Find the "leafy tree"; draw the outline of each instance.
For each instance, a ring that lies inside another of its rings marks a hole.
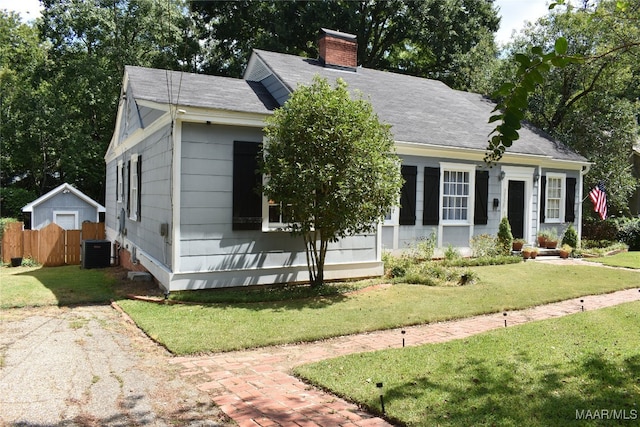
[[[345,82],[339,79],[333,89],[326,79],[315,77],[310,86],[301,86],[295,90],[286,104],[267,119],[266,134],[262,172],[268,177],[262,190],[269,199],[281,202],[283,206],[290,206],[289,226],[293,235],[301,235],[304,240],[311,285],[316,286],[323,284],[326,255],[329,243],[345,237],[375,229],[377,222],[383,218],[391,206],[397,204],[402,180],[397,156],[393,154],[394,143],[389,126],[380,123],[370,103],[362,98],[351,99]]]
[[[512,48],[516,65],[513,69],[509,64],[503,68],[503,78],[507,81],[495,94],[500,101],[495,113],[490,120],[498,123],[489,144],[488,161],[498,161],[504,150],[517,140],[521,120],[528,120],[578,151],[595,164],[585,179],[587,189],[603,179],[606,183],[611,212],[627,213],[627,200],[637,183],[633,177],[628,159],[638,135],[637,119],[640,112],[636,102],[640,94],[638,80],[640,68],[637,58],[640,47],[640,5],[632,6],[624,2],[602,1],[592,7],[572,8],[550,14],[528,29]]]
[[[45,124],[51,131],[59,148],[56,152],[58,181],[70,182],[97,200],[103,200],[104,156],[113,132],[124,65],[139,65],[173,69],[190,69],[195,45],[189,34],[190,23],[184,13],[185,4],[181,1],[158,2],[151,0],[96,0],[91,2],[74,0],[45,0],[39,28],[42,36],[51,45],[47,55],[51,61],[43,72],[57,98],[49,100],[51,111]]]
[[[184,0],[161,2],[151,0],[43,0],[42,17],[33,24],[19,24],[19,18],[2,15],[0,31],[3,42],[0,48],[2,72],[0,79],[2,86],[2,185],[20,186],[40,195],[63,182],[69,182],[99,202],[104,199],[104,156],[113,132],[124,65],[137,65],[194,71],[199,45],[193,37],[192,24]]]
[[[206,42],[204,66],[206,72],[236,77],[240,76],[252,49],[257,48],[317,58],[316,38],[320,27],[337,29],[357,35],[359,64],[369,68],[389,70],[439,79],[459,88],[461,83],[470,78],[462,75],[469,72],[470,61],[481,61],[494,54],[495,46],[491,36],[498,28],[499,18],[491,0],[376,0],[362,1],[340,0],[302,1],[258,1],[245,0],[228,2],[193,1],[192,6],[198,26],[203,32],[198,36]],[[471,50],[482,50],[484,55],[468,55]]]
[[[10,217],[15,218],[21,221],[24,221],[25,216],[22,210],[23,207],[37,198],[36,194],[22,188],[10,187],[0,187],[0,218]]]
[[[40,110],[38,105],[47,86],[36,76],[46,58],[37,33],[32,26],[22,23],[18,14],[0,11],[0,182],[3,187],[7,187],[18,178],[19,186],[34,189],[38,188],[38,182],[42,175],[35,176],[30,172],[36,168],[47,162],[47,153],[41,151],[36,137]]]

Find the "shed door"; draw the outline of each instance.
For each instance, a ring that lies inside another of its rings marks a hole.
[[[524,238],[524,217],[525,199],[524,195],[525,191],[525,181],[514,181],[510,180],[508,184],[508,211],[507,215],[511,228],[512,233],[514,238]]]
[[[62,228],[66,230],[72,230],[77,228],[76,224],[77,222],[77,213],[69,213],[67,212],[63,213],[59,213],[55,212],[54,215],[54,222]]]

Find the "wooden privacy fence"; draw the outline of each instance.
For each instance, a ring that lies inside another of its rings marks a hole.
[[[2,261],[8,263],[14,258],[30,258],[44,266],[76,265],[81,263],[81,240],[104,240],[106,235],[104,223],[92,223],[86,222],[82,224],[82,230],[65,230],[53,222],[40,230],[22,230],[23,223],[17,222],[8,224],[3,234],[2,241]]]

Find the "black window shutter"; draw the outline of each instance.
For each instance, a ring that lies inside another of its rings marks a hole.
[[[565,222],[574,222],[575,218],[575,200],[576,178],[566,178],[566,189],[565,212]]]
[[[542,176],[540,179],[541,184],[540,185],[541,196],[540,197],[540,207],[539,211],[540,219],[540,223],[544,223],[545,221],[546,215],[545,211],[546,205],[546,176]]]
[[[142,196],[142,164],[141,166],[142,161],[141,156],[138,156],[137,165],[137,220],[141,222],[141,212],[142,202],[141,204]]]
[[[479,225],[486,225],[488,222],[488,201],[489,179],[489,171],[476,171],[475,184],[475,196],[474,219],[474,224]]]
[[[119,185],[121,177],[120,176],[121,170],[120,166],[119,168],[116,161],[116,184],[115,182],[116,201],[120,200],[119,199]]]
[[[130,202],[131,177],[131,162],[130,159],[127,163],[127,187],[126,191],[127,197],[126,195],[127,201],[127,217],[130,217],[131,212],[130,209],[131,209]]]
[[[258,190],[261,184],[261,176],[258,172],[258,162],[257,157],[260,150],[260,144],[255,142],[234,141],[233,176],[233,203],[232,212],[233,230],[260,230],[262,225],[262,199]]]
[[[417,166],[411,166],[401,165],[401,172],[404,182],[401,192],[400,204],[399,221],[399,225],[415,225],[416,217],[416,193],[417,171]]]
[[[424,193],[423,216],[423,225],[437,225],[439,222],[439,203],[440,199],[439,195],[440,183],[440,168],[424,167]]]

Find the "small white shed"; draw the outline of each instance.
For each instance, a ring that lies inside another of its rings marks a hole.
[[[82,229],[82,223],[86,221],[95,222],[99,222],[100,214],[105,212],[105,207],[92,199],[68,183],[64,183],[49,192],[23,207],[21,211],[31,214],[31,229],[37,230],[43,228],[51,223],[55,223],[65,230]]]

